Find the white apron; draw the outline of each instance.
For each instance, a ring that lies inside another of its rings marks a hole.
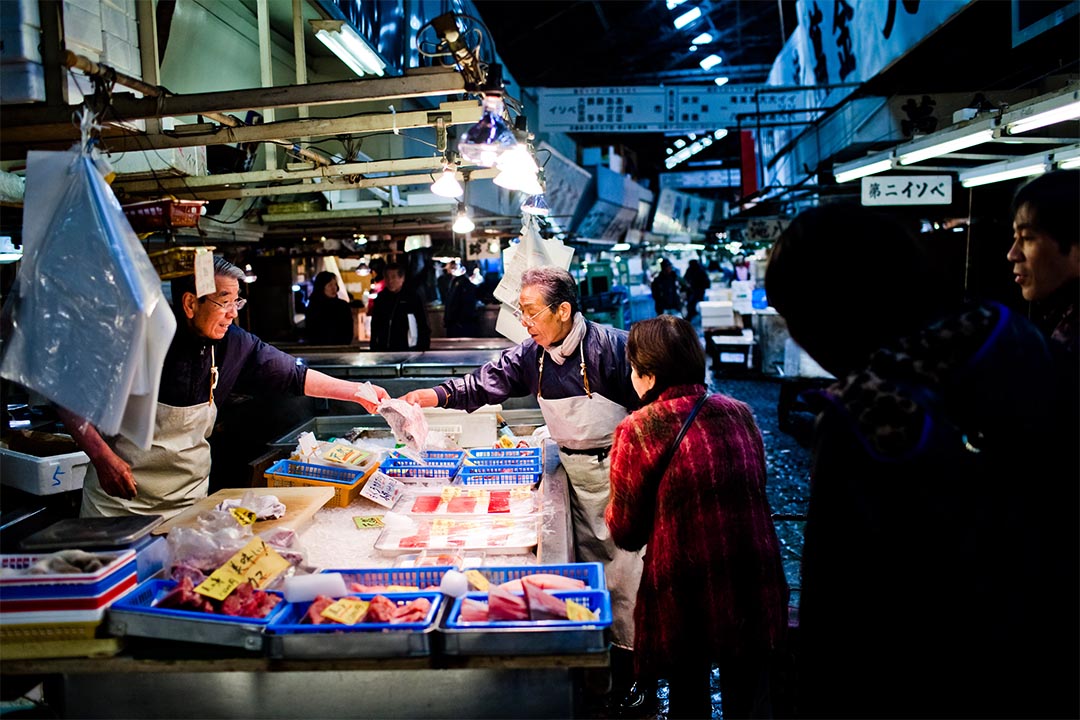
[[[211,451],[208,439],[213,429],[217,413],[214,398],[218,372],[211,347],[210,394],[208,403],[185,407],[177,407],[157,402],[152,444],[146,451],[119,435],[110,442],[112,449],[129,464],[137,485],[135,498],[127,500],[106,494],[101,487],[96,474],[88,474],[84,483],[81,517],[120,516],[135,514],[161,514],[168,520],[207,496],[211,463]]]
[[[561,448],[582,449],[610,447],[616,425],[629,414],[626,408],[596,393],[583,396],[550,400],[542,397],[542,389],[537,399],[551,437],[560,446],[560,458],[569,478],[569,492],[577,562],[603,562],[612,605],[613,619],[613,644],[629,649],[633,649],[634,629],[633,610],[643,568],[644,549],[636,552],[627,552],[616,547],[606,526],[605,513],[610,493],[610,459],[607,455],[567,454]]]
[[[187,407],[175,407],[158,402],[152,446],[144,451],[120,435],[111,444],[115,452],[131,465],[132,474],[138,484],[135,499],[127,500],[108,495],[102,490],[95,474],[87,476],[84,486],[81,513],[83,517],[106,516],[121,516],[133,514],[161,514],[167,519],[179,513],[207,495],[211,462],[209,438],[216,418],[216,405],[210,403]]]

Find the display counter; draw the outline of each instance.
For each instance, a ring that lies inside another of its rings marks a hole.
[[[45,701],[63,717],[95,718],[226,717],[294,718],[319,717],[455,718],[462,717],[573,717],[580,688],[589,675],[602,674],[608,663],[608,652],[545,654],[452,654],[440,652],[443,637],[436,632],[430,656],[394,658],[327,658],[315,660],[283,660],[236,648],[145,638],[125,638],[122,653],[111,657],[17,660],[3,661],[0,672],[12,684],[44,682]],[[381,556],[372,549],[376,531],[358,529],[352,517],[384,514],[386,509],[360,497],[346,508],[321,508],[310,525],[298,531],[309,563],[318,568],[389,567],[395,563],[394,556]],[[543,521],[536,552],[486,558],[484,565],[564,564],[573,561],[567,478],[554,443],[546,440],[540,492]]]

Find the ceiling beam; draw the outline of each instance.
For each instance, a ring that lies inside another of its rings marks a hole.
[[[307,222],[322,222],[366,218],[395,218],[399,217],[414,218],[433,216],[443,216],[450,212],[456,207],[456,203],[452,202],[445,205],[427,206],[421,208],[405,206],[401,207],[379,208],[359,208],[299,213],[266,213],[260,216],[261,221],[267,225],[271,225]]]
[[[211,132],[197,133],[182,133],[170,132],[157,135],[116,135],[103,133],[103,144],[110,152],[144,151],[154,149],[281,140],[303,137],[316,137],[421,128],[435,126],[441,117],[446,125],[475,123],[481,117],[481,107],[476,100],[442,103],[438,109],[393,113],[384,113],[338,118],[311,118],[237,127],[220,126]],[[15,143],[31,144],[35,143],[77,140],[79,131],[70,122],[65,126],[31,126],[4,128],[4,145]]]
[[[465,93],[464,82],[460,74],[452,69],[436,68],[413,69],[402,76],[317,83],[305,85],[289,85],[219,92],[166,95],[159,97],[135,98],[132,93],[113,94],[109,120],[122,121],[160,117],[175,117],[245,110],[253,108],[277,108],[388,100]],[[4,135],[16,128],[33,125],[70,125],[73,106],[51,109],[35,105],[6,105],[3,110]]]

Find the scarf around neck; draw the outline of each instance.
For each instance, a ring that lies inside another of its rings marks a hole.
[[[556,364],[561,365],[571,356],[575,354],[579,345],[583,341],[586,331],[586,323],[582,314],[578,311],[575,315],[572,328],[566,337],[557,345],[552,345],[545,350]]]

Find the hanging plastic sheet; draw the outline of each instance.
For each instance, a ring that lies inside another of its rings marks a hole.
[[[107,436],[121,434],[145,449],[151,442],[163,360],[177,324],[162,292],[160,280],[95,161],[95,152],[82,150],[86,143],[68,152],[29,152],[27,166],[27,188],[23,230],[24,254],[16,281],[4,310],[7,331],[0,375],[86,418]]]

